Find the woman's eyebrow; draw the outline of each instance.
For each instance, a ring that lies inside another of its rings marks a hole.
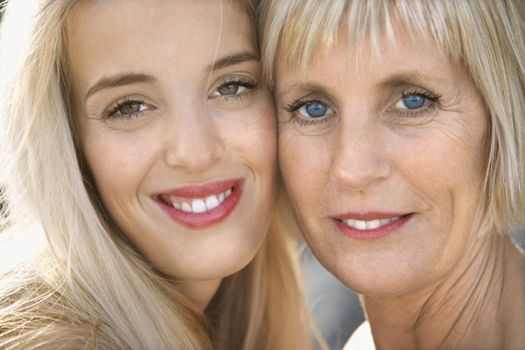
[[[391,87],[401,86],[408,85],[426,85],[430,83],[435,84],[445,84],[446,80],[437,76],[428,76],[416,71],[408,71],[406,72],[402,72],[391,75],[386,78],[379,83],[380,86]]]
[[[248,61],[259,61],[260,59],[259,55],[254,52],[250,51],[240,52],[222,57],[213,62],[208,68],[209,72],[210,71],[221,69],[238,64]]]
[[[117,87],[135,83],[148,82],[152,82],[156,80],[153,76],[142,73],[125,72],[101,78],[89,89],[86,95],[85,99],[97,92],[108,88]]]
[[[148,82],[153,82],[156,80],[153,76],[142,73],[126,72],[101,78],[89,89],[84,99],[86,99],[97,92],[109,88],[122,86],[135,83]],[[209,66],[209,70],[217,70],[248,61],[259,61],[259,57],[256,53],[247,51],[221,57]]]
[[[303,95],[323,95],[330,99],[335,101],[336,94],[329,86],[325,86],[316,82],[310,81],[303,81],[293,81],[281,87],[275,91],[281,96],[285,98],[289,95],[293,96],[298,94]]]

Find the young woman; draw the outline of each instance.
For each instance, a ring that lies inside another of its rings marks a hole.
[[[365,348],[398,349],[522,349],[525,343],[525,256],[510,240],[509,233],[524,225],[525,195],[525,7],[523,1],[479,1],[267,0],[262,11],[262,50],[268,72],[273,73],[279,121],[279,150],[281,170],[305,238],[322,264],[345,284],[361,294],[369,323],[357,333],[365,336]],[[352,339],[347,348],[358,345]]]
[[[277,181],[274,110],[271,97],[263,85],[252,13],[254,4],[244,1],[159,1],[117,0],[106,1],[38,0],[8,2],[2,23],[0,104],[2,172],[0,182],[5,188],[1,256],[24,251],[42,236],[41,245],[4,269],[0,282],[0,349],[208,349],[275,349],[308,348],[308,336],[299,285],[290,253],[290,245],[276,221],[271,224]]]

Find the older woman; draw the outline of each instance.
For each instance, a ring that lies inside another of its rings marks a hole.
[[[509,232],[523,224],[525,205],[525,11],[523,1],[377,1],[267,0],[261,14],[263,54],[268,72],[272,75],[278,108],[280,164],[296,215],[307,241],[323,265],[349,287],[362,294],[373,341],[377,348],[388,349],[522,349],[525,343],[525,257],[509,238]],[[357,334],[366,338],[366,324]]]
[[[310,346],[301,296],[286,238],[277,225],[271,225],[277,183],[275,118],[272,98],[263,83],[252,12],[254,4],[248,1],[143,1],[9,0],[2,25],[0,76],[1,184],[5,186],[6,211],[2,215],[0,257],[26,255],[18,265],[3,266],[0,281],[0,349],[287,349]],[[45,235],[40,248],[30,252],[41,232]]]

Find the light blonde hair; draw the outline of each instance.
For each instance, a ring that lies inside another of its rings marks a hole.
[[[5,187],[1,199],[7,205],[0,218],[0,243],[5,249],[7,237],[29,237],[25,242],[34,241],[41,233],[45,244],[15,266],[5,269],[0,276],[0,348],[5,349],[130,349],[276,349],[309,348],[308,332],[299,277],[296,273],[297,262],[293,257],[294,244],[286,238],[279,220],[275,218],[263,245],[253,261],[243,270],[225,279],[204,315],[173,287],[173,283],[154,270],[118,233],[100,208],[95,191],[85,180],[86,175],[79,164],[82,157],[75,136],[75,127],[71,116],[66,68],[67,20],[77,0],[8,1],[2,22],[0,48],[0,183]],[[243,1],[246,11],[254,6]]]
[[[268,82],[273,83],[277,57],[284,68],[303,73],[318,49],[328,49],[342,32],[347,39],[352,52],[360,52],[360,43],[364,40],[370,40],[376,53],[378,48],[378,36],[384,33],[395,44],[396,34],[393,21],[399,21],[408,31],[427,39],[435,40],[443,53],[464,67],[479,90],[484,101],[490,118],[490,130],[487,147],[488,151],[485,179],[480,210],[480,233],[490,232],[507,233],[524,225],[525,211],[525,2],[520,0],[334,0],[263,0],[261,4],[259,25],[262,56]]]

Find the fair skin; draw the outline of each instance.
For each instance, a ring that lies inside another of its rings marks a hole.
[[[69,25],[69,70],[72,80],[74,114],[84,155],[102,201],[111,218],[148,262],[175,281],[178,290],[189,298],[202,311],[215,293],[222,279],[240,270],[251,261],[261,244],[268,229],[274,198],[276,169],[275,120],[270,94],[260,85],[261,73],[253,26],[247,14],[234,2],[222,1],[222,16],[229,19],[221,22],[221,7],[218,1],[154,1],[145,8],[143,1],[106,0],[84,2],[75,8]]]
[[[525,320],[520,310],[524,310],[522,277],[525,270],[522,256],[507,238],[496,235],[477,237],[476,217],[484,176],[489,120],[479,93],[465,71],[445,57],[432,40],[411,35],[399,27],[397,47],[386,38],[379,38],[380,53],[374,53],[367,42],[361,43],[362,54],[356,58],[343,33],[333,46],[319,48],[303,74],[285,65],[282,57],[277,59],[276,87],[279,121],[279,150],[282,173],[304,236],[321,263],[347,286],[362,294],[376,345],[379,349],[498,348],[515,343]]]

